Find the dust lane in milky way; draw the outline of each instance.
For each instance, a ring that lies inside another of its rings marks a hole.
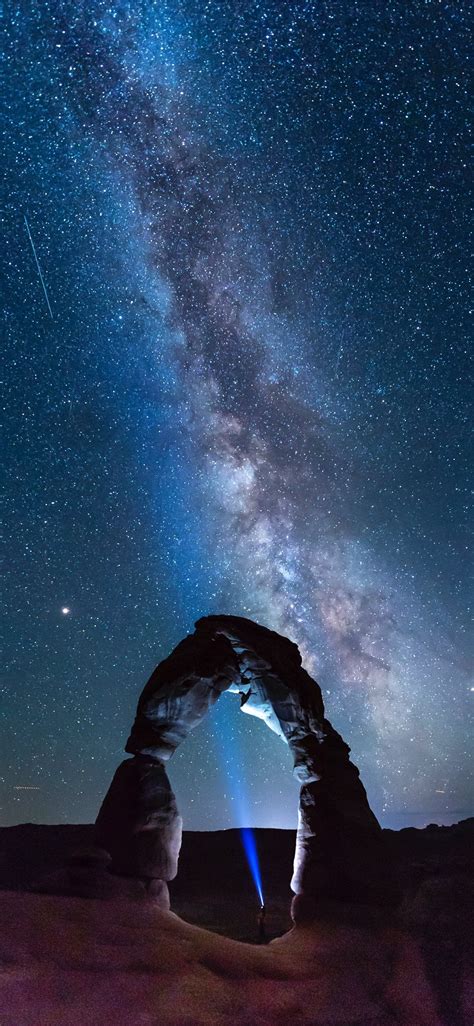
[[[201,613],[241,612],[295,639],[322,687],[331,719],[350,742],[377,812],[387,824],[456,819],[469,812],[463,718],[469,693],[463,614],[465,525],[463,376],[462,157],[460,99],[464,85],[462,16],[417,4],[378,13],[341,4],[250,5],[243,13],[218,5],[97,4],[18,10],[12,20],[11,81],[29,85],[29,97],[13,86],[9,110],[21,128],[12,159],[15,176],[8,215],[10,232],[31,208],[45,249],[38,255],[54,290],[57,324],[45,326],[36,296],[32,329],[22,288],[14,282],[9,334],[25,376],[16,384],[28,412],[24,429],[31,457],[25,469],[32,504],[12,490],[13,522],[19,529],[18,571],[13,582],[24,648],[38,655],[43,674],[40,695],[33,690],[33,663],[12,660],[9,680],[32,704],[39,728],[19,724],[12,708],[9,778],[15,784],[23,745],[31,746],[29,773],[45,779],[44,816],[91,817],[109,765],[113,765],[145,674]],[[242,785],[249,793],[249,815],[257,825],[292,825],[296,804],[284,747],[231,715],[232,698],[224,695],[212,720],[176,757],[173,782],[189,826],[231,825],[234,798],[219,791],[219,766],[243,751]],[[7,789],[8,816],[20,817],[20,808]],[[25,270],[28,304],[34,294],[34,275]],[[53,753],[47,750],[51,712],[55,723]],[[79,736],[63,745],[73,717]],[[74,790],[74,765],[84,778]]]

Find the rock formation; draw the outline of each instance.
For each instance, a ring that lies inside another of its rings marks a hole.
[[[120,764],[100,810],[96,825],[96,842],[111,854],[111,872],[143,879],[165,907],[167,902],[166,882],[176,876],[182,824],[164,764],[226,689],[241,695],[241,711],[260,718],[289,745],[294,757],[294,773],[302,784],[292,886],[295,895],[291,912],[296,921],[315,916],[320,901],[327,898],[381,903],[391,899],[380,826],[370,808],[357,768],[349,761],[349,748],[325,717],[320,688],[302,667],[299,650],[293,642],[247,619],[225,615],[204,617],[197,622],[195,633],[183,640],[155,670],[144,689],[126,749],[133,757]]]

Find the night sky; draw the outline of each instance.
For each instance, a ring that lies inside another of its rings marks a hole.
[[[463,137],[468,36],[465,4],[419,0],[381,3],[289,0],[129,2],[26,1],[10,5],[7,18],[7,184],[2,259],[5,268],[7,539],[5,550],[7,616],[1,822],[91,822],[121,757],[139,694],[153,668],[204,614],[222,612],[250,617],[294,639],[323,691],[328,716],[350,745],[375,812],[387,827],[451,822],[473,813],[466,726],[473,695],[468,670],[468,455],[466,143]],[[258,721],[240,715],[236,696],[226,695],[170,762],[169,773],[187,829],[234,827],[243,800],[247,825],[290,827],[296,824],[297,792],[289,750]]]

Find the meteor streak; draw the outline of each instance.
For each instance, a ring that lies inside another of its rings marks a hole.
[[[32,249],[40,279],[51,319],[54,319],[45,283],[38,258],[26,215],[24,215],[24,220],[26,228]]]

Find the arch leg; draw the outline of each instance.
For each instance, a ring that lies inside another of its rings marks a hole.
[[[369,904],[392,904],[395,898],[392,879],[385,855],[382,830],[371,809],[357,769],[349,759],[349,748],[328,721],[324,719],[324,739],[318,744],[313,756],[313,768],[318,777],[301,787],[294,868],[291,886],[295,894],[292,905],[292,915],[295,921],[313,918],[323,900],[332,899]]]
[[[97,844],[111,854],[110,872],[126,876],[133,876],[148,881],[169,881],[176,877],[182,830],[182,821],[177,809],[176,800],[163,764],[149,757],[137,756],[121,763],[114,776],[97,817],[95,835]],[[150,893],[158,893],[156,884]]]

